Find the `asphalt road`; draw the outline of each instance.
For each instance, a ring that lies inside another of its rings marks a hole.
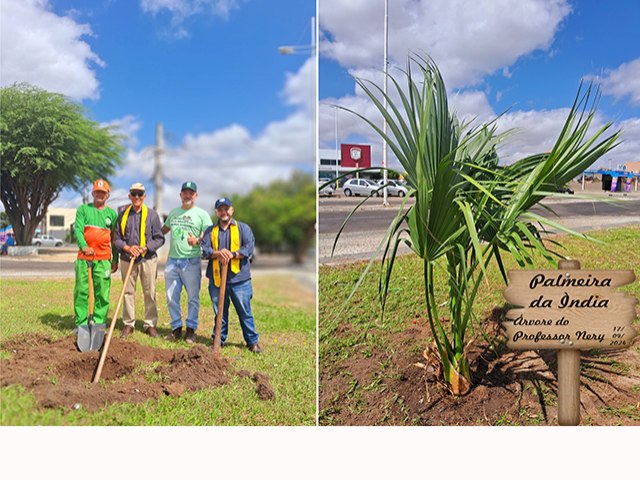
[[[319,231],[318,260],[320,265],[333,265],[370,259],[381,243],[387,228],[401,206],[403,199],[389,198],[390,207],[382,207],[382,198],[374,198],[366,202],[350,219],[337,242],[336,235],[344,221],[354,208],[363,198],[334,197],[319,199],[318,227]],[[544,204],[553,209],[553,213],[541,207],[535,207],[535,212],[567,228],[577,231],[586,231],[604,228],[612,228],[632,224],[640,224],[640,193],[635,192],[625,195],[616,195],[617,203],[602,201],[611,199],[608,193],[600,191],[598,201],[582,199],[569,195],[546,200]],[[410,250],[403,243],[399,249],[399,253],[406,253]],[[412,203],[414,199],[408,199],[405,208]]]
[[[9,278],[27,278],[31,279],[40,278],[73,278],[75,274],[74,265],[77,250],[73,245],[55,248],[39,248],[38,255],[19,257],[0,257],[0,279]],[[315,258],[311,255],[301,264],[293,264],[289,255],[263,254],[253,263],[251,268],[252,276],[269,275],[279,275],[294,276],[300,284],[310,291],[315,292],[316,288],[316,273]],[[161,278],[164,273],[165,261],[161,260],[158,265],[158,274]],[[121,274],[119,270],[113,277],[119,281]],[[206,263],[203,261],[203,277]]]
[[[583,219],[583,226],[577,228],[583,230],[595,226],[606,225],[608,219],[640,216],[640,198],[629,198],[616,203],[587,201],[569,198],[565,201],[559,200],[546,203],[556,215],[539,206],[534,207],[532,211],[542,216],[555,220],[565,218]],[[366,202],[350,219],[343,231],[347,233],[364,232],[384,232],[397,213],[402,203],[402,199],[394,198],[389,199],[390,207],[381,207],[382,199],[374,198]],[[318,222],[319,234],[334,234],[338,232],[345,219],[353,209],[363,198],[324,198],[320,200]],[[414,199],[408,199],[405,205],[405,210],[413,203]]]

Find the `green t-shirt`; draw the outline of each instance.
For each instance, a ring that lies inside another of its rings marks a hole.
[[[197,258],[201,256],[201,248],[199,244],[193,247],[189,245],[187,240],[190,232],[195,237],[199,237],[208,226],[212,225],[212,221],[208,213],[199,207],[194,206],[187,210],[181,208],[177,208],[171,211],[164,224],[166,227],[170,228],[170,242],[169,257],[182,259],[187,258]]]

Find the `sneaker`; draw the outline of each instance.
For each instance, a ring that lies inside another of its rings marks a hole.
[[[125,325],[121,332],[120,337],[121,338],[123,339],[126,338],[131,335],[134,331],[134,327],[126,325]]]
[[[259,354],[263,352],[262,351],[258,343],[252,345],[248,345],[247,348],[253,353]]]
[[[192,344],[194,343],[196,338],[195,334],[195,330],[191,328],[187,327],[185,336],[185,340],[187,343]]]
[[[177,341],[181,339],[182,337],[182,327],[178,327],[165,337],[168,340]]]

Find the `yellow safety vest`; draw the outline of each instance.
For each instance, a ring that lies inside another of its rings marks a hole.
[[[237,223],[230,223],[230,251],[235,252],[240,248],[240,240],[239,229]],[[216,287],[220,287],[221,279],[220,261],[218,259],[214,259],[213,264],[214,283]],[[211,236],[212,245],[214,250],[218,250],[218,244],[219,246],[218,238],[219,226],[217,225],[212,229]],[[231,259],[231,271],[236,274],[240,272],[240,258]]]
[[[142,204],[142,210],[140,230],[140,246],[145,248],[146,244],[146,222],[148,210],[145,204]],[[121,232],[124,238],[125,232],[125,228],[126,224],[132,205],[129,205],[125,211],[122,218],[121,225]],[[147,253],[146,251],[142,254],[143,258]]]

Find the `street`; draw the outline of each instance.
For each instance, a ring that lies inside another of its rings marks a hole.
[[[336,235],[344,221],[351,212],[364,198],[360,197],[320,198],[318,216],[319,242],[319,264],[334,264],[369,259],[380,243],[386,230],[401,206],[404,199],[389,196],[389,207],[382,207],[382,198],[373,198],[367,201],[349,220],[343,231],[332,256],[332,250]],[[640,194],[634,192],[627,195],[609,196],[605,191],[597,195],[598,201],[582,199],[570,196],[548,199],[542,204],[552,209],[552,212],[541,206],[534,207],[533,212],[569,228],[579,231],[613,227],[632,224],[640,224]],[[405,209],[414,203],[414,198],[406,200]],[[402,245],[399,252],[409,252],[408,248]],[[620,201],[614,203],[606,201],[612,198]]]
[[[74,263],[77,252],[76,247],[67,245],[63,247],[40,248],[38,255],[18,257],[0,257],[0,279],[13,278],[73,278],[75,274]],[[293,264],[290,255],[268,254],[261,254],[251,266],[251,272],[253,276],[270,275],[285,275],[294,276],[306,289],[315,292],[316,286],[316,279],[315,258],[311,256],[307,257],[302,265]],[[158,265],[158,277],[163,277],[166,260],[161,258]],[[113,278],[121,279],[119,270]],[[203,277],[206,263],[203,261]]]

